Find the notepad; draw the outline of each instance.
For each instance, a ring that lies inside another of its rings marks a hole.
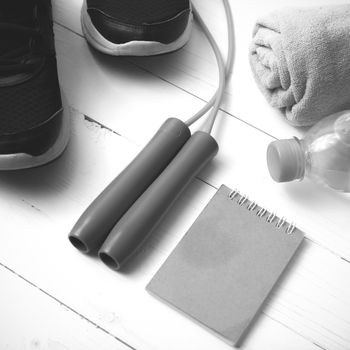
[[[198,322],[232,345],[239,346],[266,299],[302,242],[304,234],[293,225],[269,212],[236,191],[232,191],[223,185],[216,193],[177,246],[149,283],[146,288],[151,293]]]

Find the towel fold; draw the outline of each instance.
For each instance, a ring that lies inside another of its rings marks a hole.
[[[276,11],[257,21],[253,34],[253,41],[250,48],[250,62],[257,83],[271,105],[282,110],[289,122],[296,126],[307,126],[312,125],[324,117],[336,112],[350,108],[350,4],[345,5],[329,6],[309,8],[288,8]]]

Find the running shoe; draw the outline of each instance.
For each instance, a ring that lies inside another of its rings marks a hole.
[[[140,56],[146,56],[167,53],[178,49],[185,45],[190,36],[193,19],[190,0],[84,0],[81,18],[83,32],[88,42],[95,48],[104,53],[117,56],[121,55]]]
[[[50,162],[61,154],[67,145],[69,136],[69,123],[68,112],[63,113],[63,105],[58,81],[50,0],[1,0],[0,5],[0,170],[10,170],[34,167]]]

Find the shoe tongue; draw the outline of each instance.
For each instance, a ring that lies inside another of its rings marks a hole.
[[[31,18],[33,14],[34,4],[35,2],[32,0],[1,0],[0,15],[0,21],[14,19],[22,18],[23,19],[27,18]]]
[[[0,23],[7,23],[11,25],[18,25],[26,27],[31,27],[33,23],[34,0],[1,0],[0,13]],[[24,35],[13,30],[1,29],[0,34],[0,55],[8,52],[15,49],[28,43],[28,38]]]
[[[6,54],[10,51],[16,50],[17,48],[22,47],[26,45],[29,47],[28,41],[29,40],[23,37],[18,37],[11,36],[11,38],[1,33],[0,36],[0,56]]]

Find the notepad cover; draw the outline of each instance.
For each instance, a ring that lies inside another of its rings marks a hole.
[[[230,199],[231,190],[223,185],[218,191],[162,266],[146,287],[148,291],[205,326],[232,345],[239,346],[246,332],[269,294],[303,240],[303,233],[296,228],[290,235],[286,233],[287,222],[280,228],[276,228],[276,220],[271,223],[267,222],[268,212],[261,218],[257,214],[259,207],[251,211],[247,209],[251,202],[247,201],[241,206],[237,202],[242,197]]]

